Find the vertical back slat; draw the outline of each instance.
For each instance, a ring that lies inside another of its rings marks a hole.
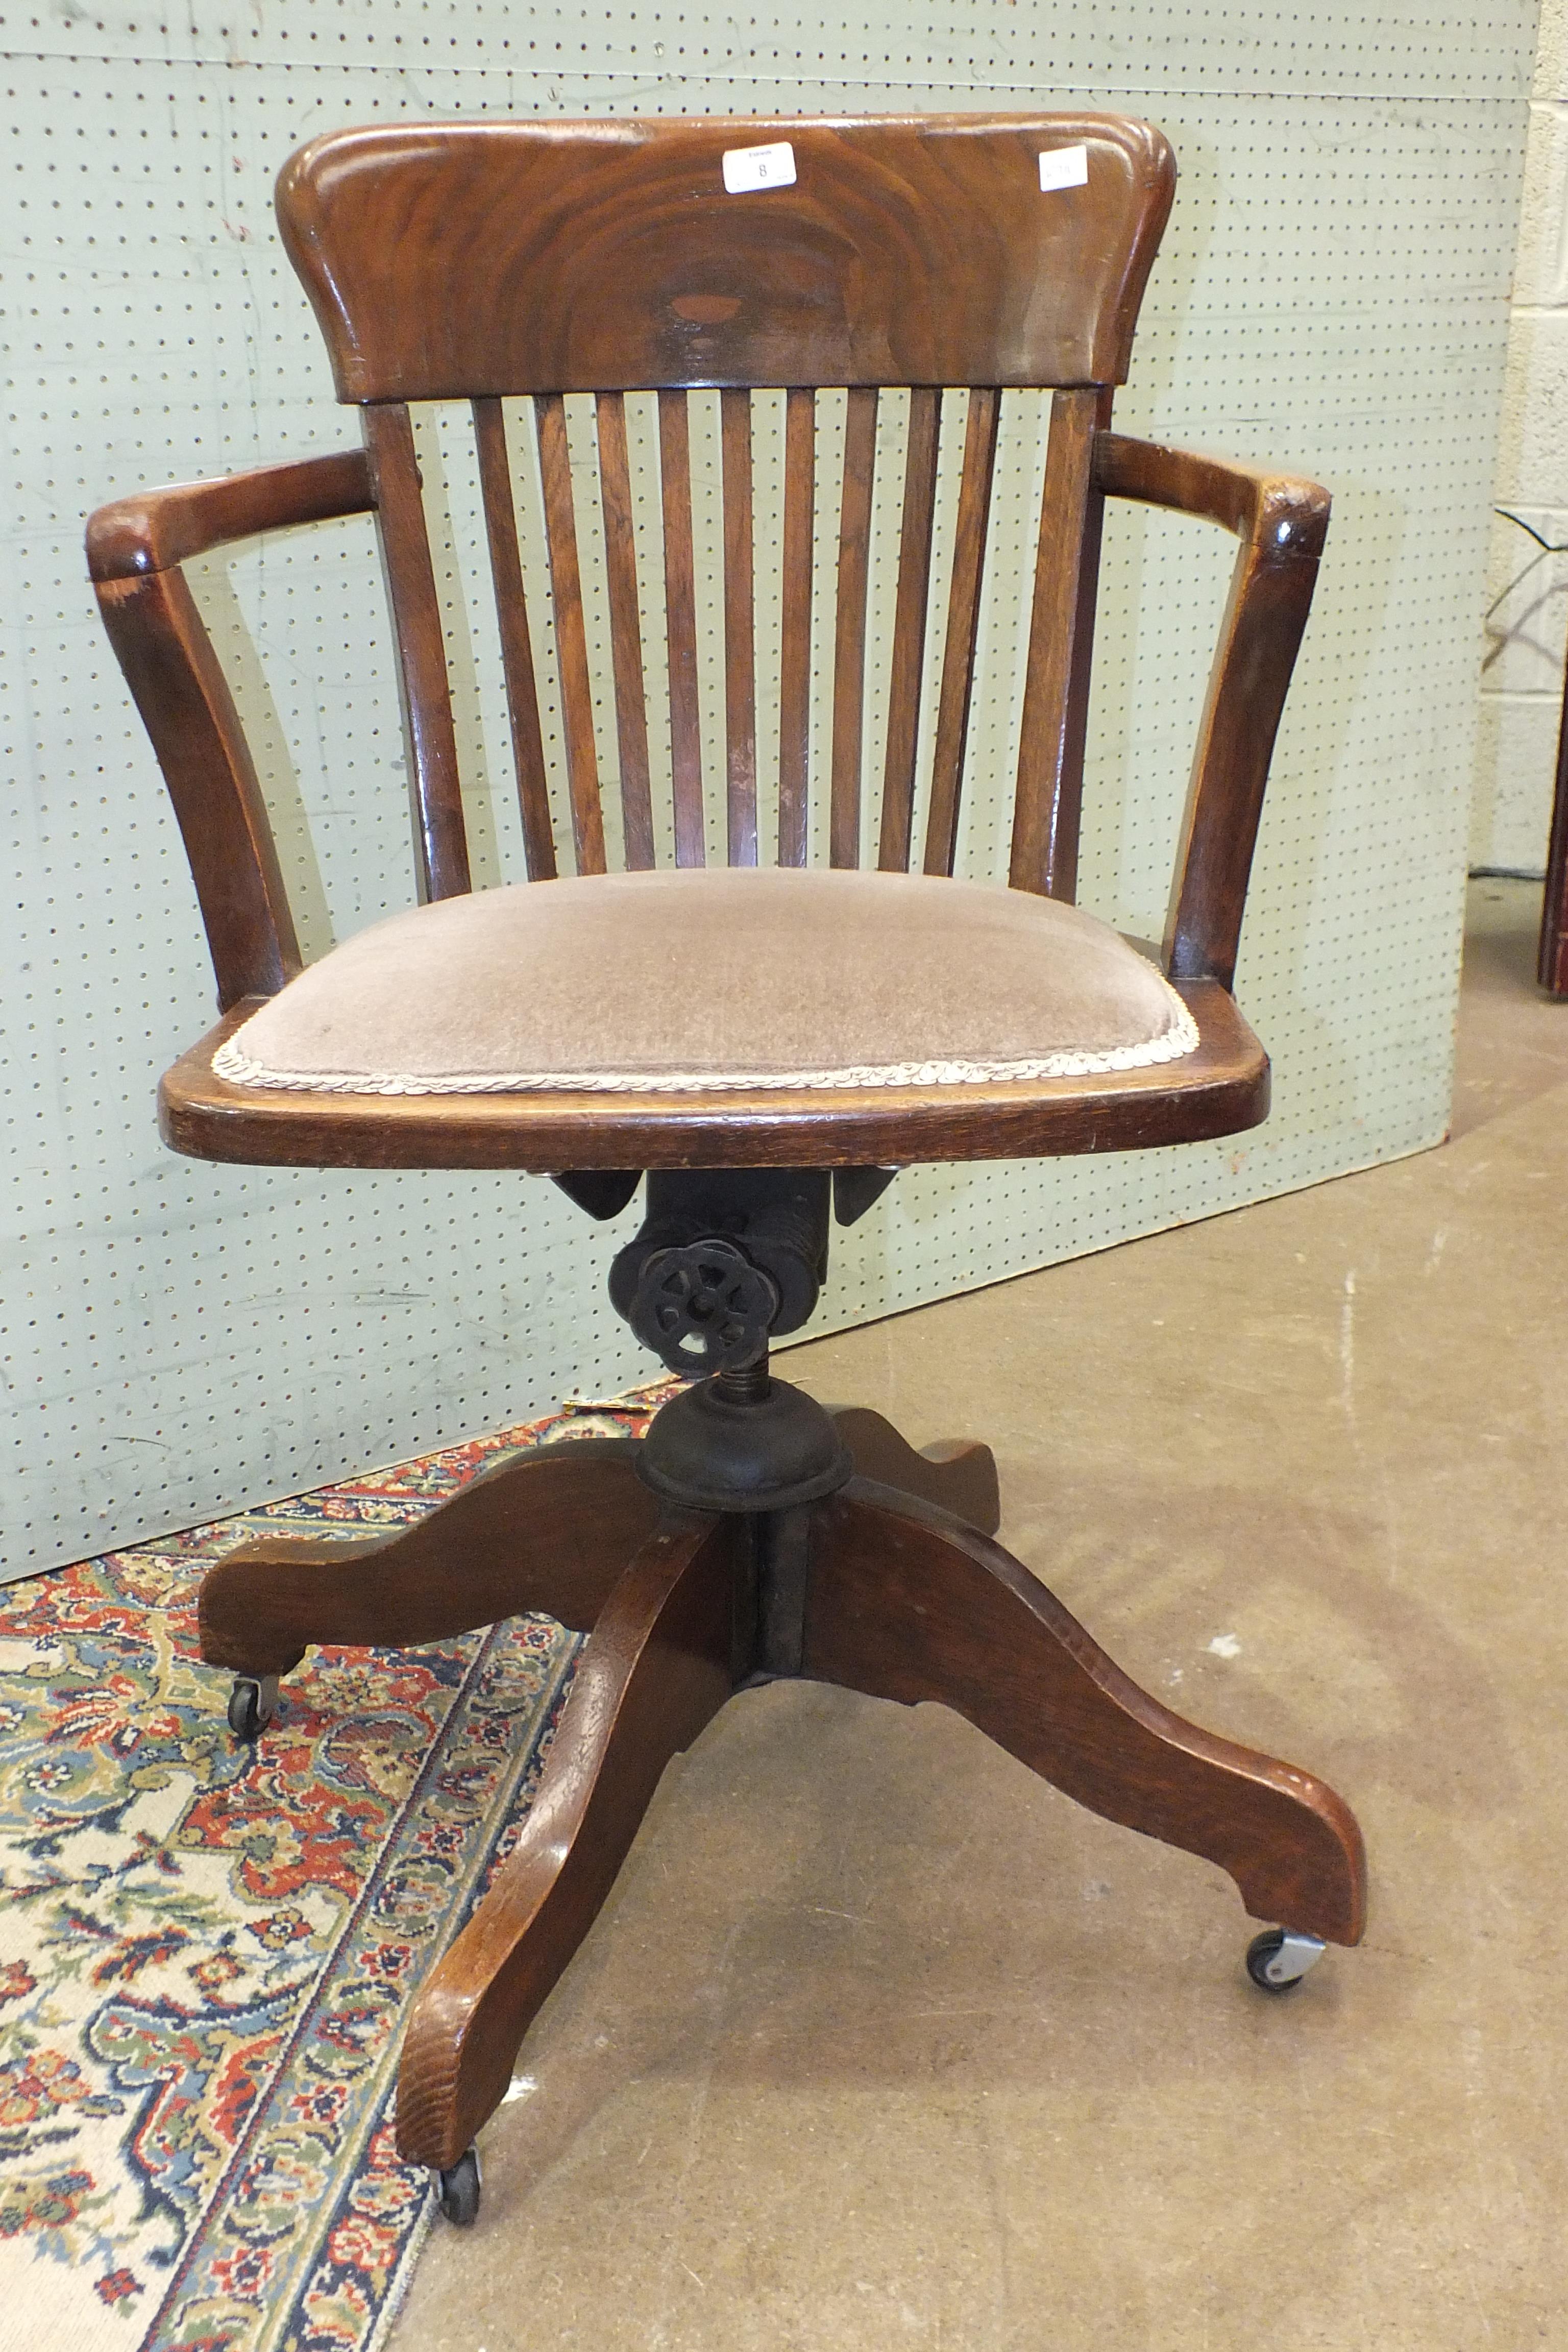
[[[804,867],[806,855],[809,768],[812,606],[815,541],[816,393],[811,389],[791,388],[786,394],[782,548],[782,622],[780,664],[779,865]]]
[[[706,857],[703,812],[688,399],[683,390],[660,390],[658,399],[662,512],[676,862],[680,866],[701,866]]]
[[[847,393],[837,581],[830,790],[830,864],[836,867],[853,867],[858,864],[867,601],[878,404],[876,386],[853,386]]]
[[[554,878],[557,871],[534,667],[521,566],[503,407],[500,398],[480,398],[471,404],[512,738],[527,871],[531,879]]]
[[[1064,822],[1058,857],[1053,861],[1047,887],[1052,896],[1076,901],[1086,749],[1105,503],[1105,495],[1094,479],[1091,451],[1091,478],[1084,507],[1077,607],[1070,659],[1060,794],[1064,821],[1070,811],[1070,823]],[[1096,435],[1110,428],[1113,394],[1110,387],[1103,387],[1096,394],[1094,424]]]
[[[1105,395],[1090,386],[1054,394],[1030,621],[1009,883],[1068,898],[1075,892],[1101,502],[1092,484],[1092,445]],[[436,897],[470,887],[440,616],[407,408],[378,404],[366,412],[366,434],[377,486],[408,722],[424,889]],[[879,854],[884,870],[910,865],[943,399],[933,386],[910,392]],[[928,874],[953,870],[1000,418],[997,389],[971,390],[958,497],[923,864]],[[832,693],[829,855],[835,867],[859,863],[868,595],[879,404],[875,386],[847,393]],[[727,388],[721,395],[728,856],[732,866],[757,862],[754,481],[751,393]],[[781,564],[779,863],[803,866],[807,846],[816,391],[794,387],[785,395]],[[542,394],[535,402],[567,769],[579,872],[603,872],[605,860],[590,669],[563,397]],[[655,864],[646,688],[625,395],[614,391],[595,397],[627,866]],[[689,419],[686,392],[660,391],[658,414],[677,863],[705,862]],[[472,403],[531,877],[555,872],[539,707],[502,406],[494,397]]]
[[[751,396],[746,389],[726,389],[721,393],[724,573],[724,617],[728,863],[733,867],[757,863],[757,832],[752,460]]]
[[[940,433],[941,394],[939,390],[918,386],[910,392],[905,484],[889,691],[889,709],[879,864],[886,870],[907,870],[910,862],[920,710],[925,647]]]
[[[420,897],[429,900],[467,893],[471,886],[445,645],[410,415],[404,403],[374,403],[363,408],[363,428],[375,489],[380,538],[393,615],[395,660],[408,750],[410,791]]]
[[[640,617],[624,394],[615,390],[595,396],[613,670],[615,682],[626,866],[634,871],[652,868],[655,857]]]
[[[1089,386],[1057,392],[1053,399],[1025,686],[1009,881],[1014,887],[1070,898],[1076,886],[1081,770],[1075,786],[1069,756],[1078,633],[1081,618],[1085,529],[1099,394]]]
[[[1000,408],[998,391],[984,386],[971,391],[955,530],[923,867],[927,874],[952,875],[955,854],[961,783],[965,749]]]
[[[552,588],[562,715],[577,869],[580,874],[605,872],[605,857],[593,719],[593,695],[588,664],[564,405],[562,394],[536,394],[535,404],[545,525]]]

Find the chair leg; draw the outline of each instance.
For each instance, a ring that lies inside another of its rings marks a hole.
[[[860,1477],[919,1496],[987,1535],[994,1535],[1001,1522],[997,1465],[989,1446],[972,1441],[944,1442],[916,1452],[889,1421],[872,1410],[858,1407],[834,1411],[832,1416]]]
[[[401,2063],[396,2105],[397,2144],[405,2158],[442,2168],[454,2167],[505,2093],[523,2032],[597,1915],[670,1758],[689,1744],[731,1694],[735,1589],[735,1522],[698,1514],[669,1513],[626,1570],[584,1649],[536,1794],[514,1849],[487,1895],[416,2000]]]
[[[577,1630],[590,1629],[624,1568],[657,1522],[659,1505],[634,1473],[637,1441],[594,1438],[542,1447],[498,1467],[405,1528],[364,1542],[265,1538],[238,1547],[214,1566],[203,1581],[198,1607],[203,1660],[258,1679],[288,1672],[315,1643],[397,1646],[434,1641],[524,1612],[547,1614]]]
[[[857,1481],[820,1507],[814,1523],[803,1666],[805,1675],[908,1704],[934,1699],[950,1706],[1056,1786],[1100,1815],[1215,1861],[1234,1878],[1252,1916],[1324,1941],[1353,1945],[1363,1934],[1366,1867],[1359,1828],[1342,1799],[1314,1777],[1190,1725],[1139,1688],[1113,1664],[1045,1587],[995,1543],[921,1501]]]

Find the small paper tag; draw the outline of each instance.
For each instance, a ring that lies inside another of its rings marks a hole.
[[[1040,188],[1047,192],[1088,184],[1088,146],[1081,143],[1052,151],[1041,151],[1038,158]]]
[[[796,174],[793,145],[787,142],[723,152],[721,160],[724,188],[731,194],[795,184]]]

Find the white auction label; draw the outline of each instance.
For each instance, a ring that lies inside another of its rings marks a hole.
[[[1088,146],[1081,143],[1052,151],[1042,151],[1038,157],[1040,188],[1045,192],[1088,184]]]
[[[721,157],[723,183],[727,192],[737,193],[794,184],[796,177],[793,146],[788,141],[749,148],[724,151]]]

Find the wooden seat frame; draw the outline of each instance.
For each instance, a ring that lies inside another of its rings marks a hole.
[[[1267,1114],[1268,1061],[1230,992],[1268,760],[1314,583],[1330,502],[1316,484],[1123,437],[1109,423],[1175,176],[1161,134],[1117,117],[955,117],[412,125],[334,135],[301,152],[279,181],[279,225],[325,331],[342,396],[362,406],[366,446],[123,499],[92,517],[87,544],[100,609],[169,783],[212,947],[223,1020],[163,1079],[161,1124],[174,1149],[219,1160],[327,1166],[503,1167],[560,1174],[658,1169],[837,1168],[1117,1150],[1233,1133]],[[595,395],[626,862],[655,862],[638,594],[627,473],[626,394],[658,393],[677,862],[704,858],[687,398],[719,388],[723,445],[726,827],[731,865],[758,860],[751,402],[767,385],[785,393],[778,860],[806,863],[812,551],[817,389],[846,386],[827,846],[836,866],[860,855],[868,551],[879,387],[910,388],[879,865],[910,865],[942,387],[970,387],[927,802],[924,870],[952,872],[1001,401],[1010,386],[1052,390],[1008,879],[1013,887],[1073,898],[1102,504],[1121,497],[1219,522],[1240,541],[1181,831],[1163,965],[1198,1022],[1198,1052],[1154,1068],[1026,1084],[785,1092],[364,1097],[232,1087],[213,1076],[214,1050],[301,964],[255,764],[181,565],[258,531],[374,513],[386,565],[407,734],[418,887],[430,898],[470,887],[448,682],[409,402],[464,398],[474,415],[531,878],[558,871],[502,398],[533,399],[575,869],[606,866],[563,400]],[[503,2095],[523,2031],[596,1913],[668,1760],[756,1673],[796,1672],[904,1703],[940,1699],[1090,1809],[1225,1867],[1252,1914],[1305,1937],[1353,1944],[1363,1932],[1365,1861],[1352,1816],[1321,1782],[1188,1725],[1129,1682],[1030,1573],[998,1547],[995,1465],[982,1445],[918,1455],[874,1413],[837,1416],[855,1476],[789,1510],[697,1510],[650,1490],[634,1441],[578,1442],[521,1456],[397,1534],[364,1544],[249,1543],[211,1570],[201,1591],[202,1656],[258,1683],[289,1671],[310,1643],[427,1642],[520,1612],[542,1612],[590,1635],[518,1846],[414,2003],[398,2087],[397,2142],[409,2158],[452,2168]],[[797,184],[732,197],[722,191],[725,152],[790,141]],[[1085,181],[1047,194],[1039,155],[1082,147]]]

